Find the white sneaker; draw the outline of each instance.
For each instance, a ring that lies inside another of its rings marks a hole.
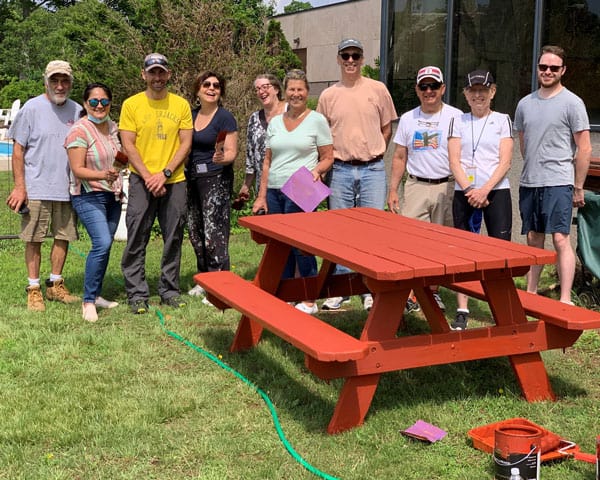
[[[369,311],[370,311],[373,305],[373,298],[371,294],[366,294],[363,298],[363,306],[364,310]]]
[[[109,309],[117,307],[119,304],[116,302],[107,300],[100,296],[97,296],[95,302],[95,306],[97,307]]]
[[[193,296],[200,296],[205,294],[205,290],[199,285],[197,285],[188,291],[188,295]]]
[[[305,313],[310,314],[312,315],[317,313],[318,312],[318,308],[316,303],[315,303],[311,306],[306,305],[304,302],[299,302],[299,303],[295,305],[295,308]]]
[[[205,305],[213,307],[215,306],[205,297],[203,297],[202,302]]]
[[[321,308],[324,310],[337,310],[341,308],[342,304],[346,303],[350,303],[350,297],[331,297],[326,299],[323,303]]]

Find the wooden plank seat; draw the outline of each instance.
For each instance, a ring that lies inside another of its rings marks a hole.
[[[263,290],[258,286],[229,271],[219,271],[215,272],[199,273],[194,276],[194,281],[206,290],[209,300],[222,309],[229,307],[233,308],[302,351],[307,355],[320,361],[333,362],[342,362],[365,358],[369,351],[369,342],[359,340],[314,317],[299,310],[293,306]]]
[[[518,289],[517,292],[521,303],[526,314],[568,330],[583,330],[600,328],[600,312],[593,311],[587,309],[558,302],[556,300],[539,295],[534,294]],[[486,298],[481,282],[474,281],[449,284],[448,287],[454,290],[482,300]]]

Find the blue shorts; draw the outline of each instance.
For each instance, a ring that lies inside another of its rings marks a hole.
[[[519,205],[522,224],[521,234],[526,234],[531,231],[548,234],[555,233],[570,234],[572,219],[573,185],[565,185],[563,186],[533,187],[519,187]]]

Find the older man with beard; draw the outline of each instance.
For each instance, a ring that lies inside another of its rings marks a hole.
[[[70,294],[64,283],[62,272],[67,255],[69,241],[77,240],[76,219],[70,203],[68,158],[63,143],[70,128],[79,117],[81,106],[68,98],[72,89],[73,79],[71,66],[65,61],[55,60],[48,63],[44,75],[45,93],[27,101],[14,120],[8,132],[8,137],[14,140],[12,164],[15,185],[5,203],[16,212],[22,213],[21,238],[25,243],[25,260],[28,274],[27,299],[28,310],[45,311],[45,305],[40,284],[41,246],[51,226],[53,241],[50,257],[51,273],[46,282],[46,300],[68,303],[77,302],[81,299]]]

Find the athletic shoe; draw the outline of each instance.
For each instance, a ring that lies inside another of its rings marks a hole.
[[[295,305],[295,308],[305,313],[310,314],[312,315],[317,313],[318,312],[318,308],[316,303],[315,303],[311,306],[306,305],[304,302],[299,302],[299,303]]]
[[[64,284],[64,279],[61,279],[54,281],[47,279],[45,283],[46,285],[46,299],[50,301],[58,301],[67,304],[71,303],[80,302],[81,298],[70,294],[70,293]]]
[[[414,312],[418,312],[421,310],[419,305],[416,299],[416,297],[412,296],[414,297],[409,297],[406,303],[406,306],[404,310],[404,314],[408,314]]]
[[[149,308],[148,304],[146,300],[139,299],[131,302],[130,303],[130,308],[133,314],[143,314],[148,313],[149,309]]]
[[[186,306],[187,304],[178,294],[167,299],[162,299],[161,301],[161,305],[165,305],[169,306],[173,308],[181,308]]]
[[[98,317],[95,304],[91,303],[83,303],[82,306],[82,318],[87,321],[90,322],[96,322],[98,319]]]
[[[457,312],[454,322],[452,322],[451,327],[452,330],[465,330],[467,329],[468,317],[468,313],[466,312]]]
[[[203,297],[202,302],[205,305],[213,307],[215,306],[207,299],[209,298]]]
[[[363,298],[363,306],[364,310],[369,311],[370,311],[373,305],[373,298],[371,294],[366,294]]]
[[[27,304],[28,310],[33,311],[37,311],[41,312],[45,311],[45,307],[44,300],[42,295],[40,285],[31,285],[26,287],[27,297]]]
[[[205,294],[205,290],[199,285],[197,285],[188,291],[188,295],[193,296],[200,296]]]
[[[109,309],[116,308],[119,304],[116,302],[107,300],[100,296],[97,296],[95,302],[95,306],[97,307]]]
[[[350,297],[333,297],[326,299],[323,303],[321,308],[324,310],[337,310],[341,308],[342,304],[350,303]]]
[[[439,293],[434,291],[433,296],[439,308],[443,311],[445,311],[446,307],[442,300],[442,299]]]

